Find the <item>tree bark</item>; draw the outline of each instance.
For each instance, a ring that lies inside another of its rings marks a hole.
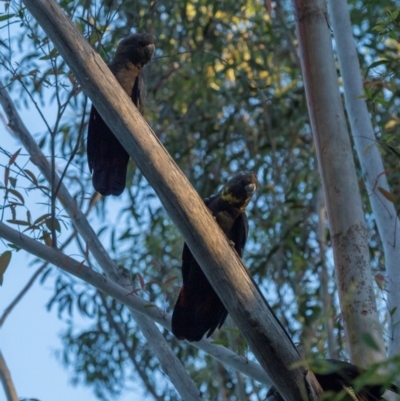
[[[322,179],[334,253],[334,258],[340,303],[351,361],[360,366],[366,367],[371,363],[384,358],[384,348],[381,326],[379,322],[370,268],[366,229],[350,141],[338,86],[338,81],[332,47],[325,0],[294,0],[295,14],[306,94],[312,129],[316,146],[319,167]],[[380,351],[366,346],[365,335],[371,336]]]
[[[378,188],[382,188],[388,192],[390,192],[381,156],[377,146],[373,128],[364,97],[364,91],[358,56],[354,41],[347,0],[328,0],[340,69],[342,77],[347,111],[355,146],[362,170],[369,197],[381,240],[385,257],[387,289],[387,298],[389,306],[389,313],[395,310],[391,316],[391,335],[389,335],[389,356],[400,355],[400,349],[400,274],[399,270],[400,250],[400,223],[393,203],[384,197]]]
[[[274,382],[286,401],[295,401],[306,391],[304,380],[308,381],[311,401],[317,399],[316,393],[321,393],[320,386],[313,375],[302,365],[293,369],[301,358],[280,324],[270,311],[264,299],[252,281],[239,257],[234,251],[202,201],[148,126],[99,56],[92,50],[53,0],[24,0],[24,4],[45,31],[69,66],[85,92],[92,100],[96,108],[136,163],[155,190],[171,218],[183,235],[186,242],[219,296],[248,342],[255,356]]]
[[[13,382],[11,378],[11,375],[1,352],[0,353],[0,379],[3,385],[3,386],[7,401],[19,401]]]
[[[329,289],[329,280],[328,267],[326,261],[326,211],[324,198],[322,188],[319,188],[316,197],[316,213],[318,216],[317,236],[319,245],[319,251],[321,263],[321,269],[319,277],[320,281],[320,294],[322,306],[322,315],[324,318],[324,325],[326,332],[326,338],[328,357],[333,359],[337,359],[337,350],[334,333],[334,321],[332,299]]]

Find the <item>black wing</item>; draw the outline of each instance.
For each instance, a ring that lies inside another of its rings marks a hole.
[[[189,341],[200,341],[204,335],[210,336],[215,329],[222,324],[228,313],[192,254],[185,243],[183,253],[182,269],[183,281],[183,285],[173,312],[172,319],[172,332],[180,340],[186,339]]]
[[[186,339],[189,341],[200,341],[205,334],[209,337],[215,330],[223,325],[228,313],[226,309],[211,285],[194,257],[185,242],[182,257],[182,269],[183,285],[173,312],[172,319],[172,332],[179,339]],[[235,249],[240,256],[242,255],[248,232],[248,224],[246,215],[243,212],[234,222],[228,236],[235,244]],[[216,197],[214,197],[204,200],[208,207]]]
[[[125,187],[127,167],[129,156],[126,151],[104,121],[94,106],[92,106],[88,129],[87,150],[89,169],[93,174],[92,179],[95,190],[105,196],[110,195],[120,195],[123,191]]]
[[[104,196],[111,195],[117,196],[121,194],[125,188],[127,171],[127,167],[129,159],[129,155],[112,132],[99,114],[94,106],[92,106],[88,128],[87,150],[89,169],[93,174],[92,178],[94,189]],[[144,83],[143,78],[139,75],[135,80],[132,90],[131,99],[141,113],[143,111],[143,89]]]
[[[232,227],[231,232],[228,238],[235,243],[234,247],[240,257],[242,257],[243,251],[247,240],[248,232],[248,220],[246,214],[242,213],[239,217],[237,217]]]
[[[144,78],[142,74],[140,74],[136,79],[132,89],[131,99],[140,112],[142,115],[144,111],[144,106],[146,87]]]

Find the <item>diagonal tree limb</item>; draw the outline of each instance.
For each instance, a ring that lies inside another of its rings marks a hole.
[[[102,292],[98,292],[99,295],[102,301],[103,306],[106,312],[106,317],[110,327],[114,330],[117,335],[119,340],[127,353],[129,357],[144,385],[147,390],[153,397],[157,401],[163,401],[163,398],[159,396],[156,392],[154,388],[149,381],[147,374],[143,370],[141,366],[137,363],[135,354],[131,348],[127,343],[126,336],[118,323],[114,319],[111,308],[108,306],[107,301]]]
[[[106,294],[139,313],[144,315],[151,319],[166,329],[171,331],[171,316],[160,309],[155,305],[144,300],[133,293],[130,288],[123,287],[91,269],[83,264],[57,250],[42,244],[35,240],[0,222],[0,236],[10,242],[18,246],[28,252],[44,260],[81,279]],[[267,385],[271,385],[271,381],[260,366],[238,355],[232,351],[220,345],[211,344],[211,340],[203,339],[202,341],[191,344],[206,352],[222,363],[258,381]]]
[[[166,151],[102,60],[82,37],[75,27],[53,0],[23,0],[24,4],[41,26],[69,66],[85,92],[92,100],[96,108],[138,166],[157,193],[168,214],[183,235],[186,242],[222,301],[246,339],[255,356],[271,378],[279,391],[287,401],[297,401],[300,395],[307,391],[310,400],[315,400],[322,391],[313,374],[307,369],[300,356],[290,339],[250,277],[243,263],[232,248],[201,199]]]
[[[9,371],[1,351],[0,352],[0,381],[2,382],[7,401],[19,401],[14,385],[12,381],[10,372]]]

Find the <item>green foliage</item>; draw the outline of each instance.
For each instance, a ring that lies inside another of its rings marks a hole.
[[[320,236],[317,204],[319,180],[296,46],[291,1],[279,1],[273,19],[267,13],[263,1],[193,0],[156,2],[145,0],[111,0],[103,1],[63,0],[58,2],[90,44],[108,61],[119,40],[132,32],[147,31],[156,37],[156,55],[146,70],[148,88],[145,116],[155,133],[202,197],[207,198],[238,170],[251,169],[257,173],[261,185],[249,208],[250,236],[244,255],[245,262],[284,325],[307,354],[327,355],[327,320],[332,322],[337,353],[342,354],[343,332],[334,295],[333,267],[328,262],[331,249],[325,229]],[[118,265],[130,271],[136,293],[170,312],[176,299],[181,281],[180,267],[183,242],[180,234],[169,219],[155,194],[134,164],[130,163],[126,191],[119,200],[94,198],[85,152],[86,125],[90,106],[69,69],[38,25],[18,3],[12,2],[0,19],[3,23],[0,62],[7,74],[4,79],[19,107],[32,110],[43,117],[44,127],[36,138],[43,151],[50,156],[53,137],[55,166],[83,210],[94,205],[93,225]],[[62,336],[62,361],[70,368],[74,383],[89,383],[100,399],[114,398],[135,378],[144,381],[146,391],[154,390],[161,399],[178,400],[178,396],[160,371],[160,367],[127,311],[108,299],[105,305],[98,293],[61,274],[56,281],[54,295],[49,303],[70,326]],[[361,2],[353,0],[350,4],[360,59],[365,78],[365,95],[372,115],[378,143],[388,164],[388,176],[394,188],[398,188],[399,80],[398,10],[390,0]],[[61,244],[72,228],[58,206],[55,214],[51,212],[51,189],[26,159],[18,165],[24,154],[4,152],[8,160],[1,167],[4,172],[2,218],[51,245],[50,233],[55,233]],[[237,399],[241,390],[251,399],[262,399],[266,388],[222,366],[194,348],[180,343],[165,331],[165,336],[207,399]],[[244,340],[227,328],[216,334],[215,339],[250,359]],[[371,255],[375,267],[382,263],[382,252],[372,217],[366,214],[370,223]],[[326,268],[329,279],[325,289],[334,297],[327,311],[321,300],[320,280]],[[44,210],[31,212],[33,193],[41,193]],[[78,311],[92,326],[83,330],[73,322]],[[87,259],[89,245],[77,242],[79,257]],[[115,324],[123,331],[127,344],[121,343]],[[11,25],[19,25],[18,34],[8,33]],[[327,241],[327,249],[321,248],[321,241]]]
[[[12,255],[11,251],[6,251],[0,255],[0,287],[3,283],[3,280],[4,274],[11,260]]]

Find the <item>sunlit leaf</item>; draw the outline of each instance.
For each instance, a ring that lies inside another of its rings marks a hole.
[[[50,52],[50,53],[46,55],[39,58],[41,60],[49,60],[56,57],[58,54],[58,52],[56,48],[53,48]]]
[[[11,224],[13,224],[25,226],[30,226],[30,223],[26,221],[15,219],[11,219],[6,221],[10,223]]]
[[[142,289],[145,287],[145,283],[143,277],[140,273],[137,273],[137,275],[140,285]]]
[[[378,187],[378,189],[385,198],[391,202],[396,204],[399,203],[400,203],[400,199],[394,195],[389,192],[385,189],[381,187]]]
[[[10,158],[9,161],[9,165],[12,165],[15,161],[19,154],[22,148],[18,149]]]
[[[4,21],[10,19],[16,15],[12,13],[9,14],[6,14],[0,15],[0,21]]]
[[[15,188],[17,183],[17,179],[13,177],[9,177],[9,181],[12,187]]]
[[[0,285],[2,285],[3,281],[4,274],[6,270],[9,265],[10,261],[11,261],[12,253],[11,251],[5,251],[0,257]]]
[[[4,177],[4,184],[6,188],[8,185],[8,183],[10,171],[9,167],[8,166],[5,168]]]
[[[35,186],[36,185],[37,187],[38,183],[37,180],[35,176],[30,170],[26,169],[24,169],[24,171],[31,179]]]
[[[370,348],[374,350],[379,352],[380,350],[380,348],[373,337],[372,337],[370,333],[363,333],[362,336],[364,343]]]
[[[58,231],[56,232],[61,232],[61,228],[59,220],[56,218],[54,218],[54,219],[50,217],[51,218],[46,218],[44,222],[45,222],[45,224],[50,231],[52,231],[53,227],[53,223],[54,225],[54,230]]]
[[[52,246],[53,242],[51,236],[51,235],[48,231],[44,231],[43,234],[43,239],[46,245],[48,246]]]
[[[8,191],[10,193],[16,197],[20,200],[23,205],[25,202],[24,198],[21,193],[16,190],[12,188],[9,188]]]
[[[39,225],[40,224],[49,217],[51,216],[51,213],[47,213],[45,214],[44,214],[40,216],[35,220],[33,224],[35,225]]]

